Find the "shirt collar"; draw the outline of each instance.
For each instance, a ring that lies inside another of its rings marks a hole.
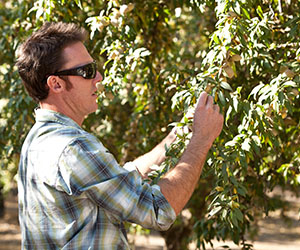
[[[54,122],[61,123],[61,124],[74,127],[82,129],[81,128],[74,120],[63,114],[52,110],[38,108],[36,109],[35,110],[35,116],[36,122]]]

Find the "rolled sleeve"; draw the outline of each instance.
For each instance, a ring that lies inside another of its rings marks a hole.
[[[154,204],[158,204],[158,208],[156,213],[158,228],[155,229],[164,231],[169,229],[169,228],[174,222],[176,218],[176,215],[174,210],[166,199],[161,192],[160,187],[157,185],[153,185],[152,188],[152,193],[154,200]]]
[[[127,169],[120,167],[115,159],[99,141],[88,138],[77,138],[66,147],[60,158],[59,165],[59,177],[57,183],[57,188],[71,195],[80,195],[83,193],[95,204],[101,208],[116,222],[129,221],[140,225],[147,228],[152,228],[158,230],[167,230],[172,224],[176,217],[175,213],[173,209],[160,191],[160,187],[156,185],[152,186],[142,180],[142,178],[132,165],[127,165]]]

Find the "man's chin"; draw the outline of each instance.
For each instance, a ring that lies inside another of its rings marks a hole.
[[[98,109],[98,104],[96,104],[94,108],[90,110],[91,111],[87,114],[89,115],[96,112]]]

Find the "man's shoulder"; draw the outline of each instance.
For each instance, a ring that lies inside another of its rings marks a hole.
[[[49,134],[49,137],[53,137],[54,139],[59,141],[64,144],[67,145],[75,143],[92,144],[99,144],[100,142],[95,136],[82,129],[80,129],[72,127],[65,126],[61,128],[54,131]]]
[[[72,126],[62,124],[54,123],[52,124],[36,124],[32,129],[28,136],[33,138],[29,139],[31,142],[30,150],[38,150],[46,147],[50,149],[55,149],[55,148],[59,151],[63,150],[66,146],[74,141],[79,140],[92,141],[97,140],[94,136],[82,129]]]

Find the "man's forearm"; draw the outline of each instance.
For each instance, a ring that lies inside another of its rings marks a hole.
[[[133,161],[133,162],[138,169],[141,175],[145,178],[150,171],[151,173],[151,166],[155,165],[159,165],[164,161],[166,157],[165,153],[165,144],[168,148],[169,147],[176,137],[174,130],[172,130],[160,143],[149,152],[139,157]]]
[[[158,183],[160,187],[163,194],[175,211],[176,215],[178,215],[190,198],[193,192],[200,177],[202,170],[203,166],[205,162],[209,147],[203,145],[201,149],[198,144],[200,143],[194,143],[193,143],[192,139],[187,148],[183,154],[179,162],[174,169],[167,173]]]

